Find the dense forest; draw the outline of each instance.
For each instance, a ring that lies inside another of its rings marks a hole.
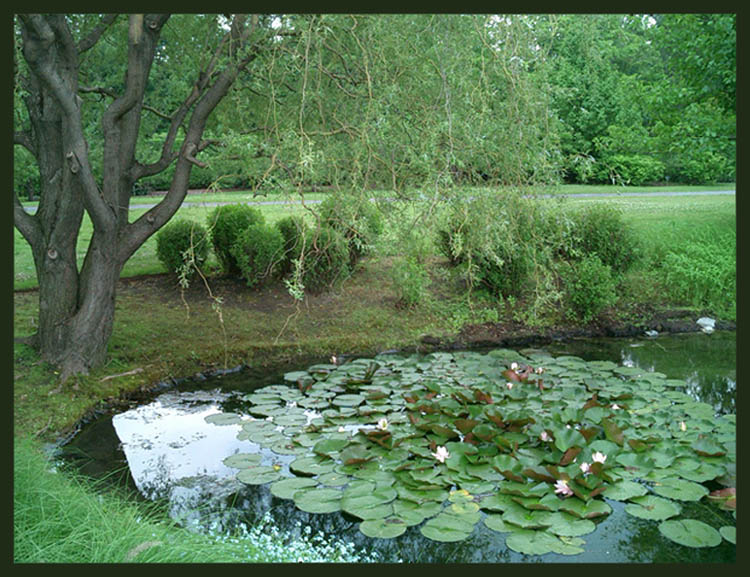
[[[477,15],[305,15],[261,16],[258,26],[266,30],[267,42],[210,119],[205,134],[208,143],[189,179],[192,188],[244,188],[256,191],[375,188],[403,191],[429,186],[492,184],[579,183],[641,184],[732,182],[735,178],[736,15],[732,14],[572,14],[491,16]],[[144,164],[159,158],[173,113],[194,82],[195,66],[220,43],[226,24],[218,15],[175,15],[164,29],[149,79],[137,155]],[[112,62],[124,62],[125,45],[105,40],[86,53],[79,90],[93,169],[101,171],[100,114],[124,84],[123,69]],[[39,189],[39,173],[32,155],[22,146],[14,147],[14,186],[20,197],[32,199]],[[174,168],[134,183],[134,194],[168,189]],[[14,112],[17,130],[30,123],[21,99],[25,93],[17,81]],[[82,33],[94,26],[98,15],[76,15],[75,30]],[[128,23],[123,18],[106,33],[114,36]]]

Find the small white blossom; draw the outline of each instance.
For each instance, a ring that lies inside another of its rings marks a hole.
[[[565,496],[573,495],[573,491],[568,487],[567,481],[560,479],[555,484],[555,493],[564,495]]]
[[[592,459],[594,462],[598,462],[603,464],[606,461],[607,457],[606,455],[602,453],[597,451],[592,455]]]
[[[553,439],[548,434],[546,431],[542,431],[541,436],[540,434],[540,439],[545,442],[549,442]]]
[[[518,369],[518,364],[516,362],[512,362],[510,366],[511,370],[515,370],[514,371]]]
[[[388,422],[386,418],[382,418],[378,421],[377,426],[377,428],[384,431],[387,430],[388,426]]]
[[[585,475],[589,473],[590,473],[590,466],[588,463],[584,462],[579,466],[580,469],[584,474]]]
[[[679,425],[681,431],[686,431],[687,427],[686,428],[686,423],[683,421],[681,421]]]
[[[507,382],[506,385],[507,389],[510,390],[513,388],[513,383],[509,382]]]
[[[443,446],[438,446],[435,452],[430,454],[443,464],[447,458],[451,456],[447,449]]]

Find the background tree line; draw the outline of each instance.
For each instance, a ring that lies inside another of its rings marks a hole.
[[[251,74],[240,76],[207,125],[206,133],[216,144],[202,153],[203,167],[191,171],[191,188],[249,188],[255,190],[359,186],[405,190],[414,185],[548,182],[641,184],[733,181],[735,177],[736,97],[735,14],[616,15],[606,14],[482,16],[476,15],[312,15],[262,16],[263,25],[278,33],[272,45],[251,64]],[[216,15],[174,15],[165,33],[151,74],[138,150],[145,162],[159,157],[177,99],[189,88],[194,63],[204,58],[202,47],[222,36]],[[122,79],[113,63],[125,57],[125,45],[100,41],[86,63],[87,83],[98,90],[80,93],[87,105],[86,126],[94,171],[101,171],[97,118]],[[28,199],[39,193],[38,170],[32,156],[22,147],[15,147],[14,189]],[[134,193],[168,189],[173,169],[136,183]],[[94,15],[74,17],[83,30]],[[17,122],[24,123],[24,108],[18,105]]]

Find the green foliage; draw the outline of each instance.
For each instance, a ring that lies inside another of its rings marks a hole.
[[[725,233],[718,235],[701,235],[685,241],[682,245],[674,248],[666,253],[659,267],[665,278],[665,286],[670,296],[678,302],[685,302],[697,307],[707,308],[734,320],[736,315],[736,233]]]
[[[589,255],[574,263],[561,263],[559,267],[560,275],[565,293],[565,299],[573,316],[586,324],[606,308],[615,304],[617,300],[616,287],[616,281],[609,266],[605,264],[595,255]]]
[[[303,286],[312,293],[318,293],[333,287],[336,283],[347,277],[350,271],[349,266],[350,255],[347,241],[344,236],[335,229],[327,226],[312,228],[305,233],[304,241],[300,249],[300,254],[297,258],[301,266],[301,274],[300,279]]]
[[[244,204],[219,206],[211,212],[208,218],[208,222],[211,233],[211,239],[215,253],[225,273],[233,275],[239,274],[240,269],[232,253],[232,247],[242,232],[250,225],[264,222],[264,216],[260,210]]]
[[[573,232],[570,238],[570,244],[562,249],[568,258],[578,258],[590,255],[595,255],[616,274],[624,273],[638,258],[639,250],[637,240],[630,226],[624,221],[622,211],[611,205],[603,203],[585,204],[581,210],[571,211],[570,216],[574,221]]]
[[[298,256],[305,230],[305,221],[303,217],[299,216],[288,216],[276,221],[275,225],[283,237],[283,257],[279,265],[279,270],[282,275],[291,271],[293,263],[293,259]]]
[[[470,284],[479,283],[496,296],[519,295],[527,288],[526,283],[531,272],[537,264],[546,259],[543,208],[538,201],[523,197],[515,192],[499,194],[479,194],[470,198],[459,196],[448,209],[437,226],[436,241],[439,250],[450,259],[452,263],[464,267]]]
[[[360,257],[370,252],[373,245],[383,230],[383,220],[379,210],[368,198],[351,194],[335,193],[327,197],[320,206],[318,213],[321,219],[322,223],[340,232],[347,241],[350,258],[350,265],[354,265]]]
[[[653,157],[642,155],[630,155],[618,154],[606,158],[600,163],[598,169],[595,173],[598,177],[596,181],[637,186],[661,182],[665,175],[665,167],[664,163]]]
[[[425,299],[430,282],[430,278],[424,267],[416,258],[409,256],[405,256],[396,259],[393,264],[391,271],[392,278],[397,295],[399,304],[406,307],[411,307],[417,305]]]
[[[201,224],[185,219],[179,219],[165,225],[157,234],[157,242],[156,253],[158,258],[170,272],[185,272],[186,276],[192,275],[194,271],[193,265],[200,268],[207,259],[210,247],[207,231]]]
[[[263,222],[258,222],[247,227],[240,233],[230,250],[232,256],[248,286],[253,287],[260,285],[275,276],[284,257],[284,237],[279,229]]]

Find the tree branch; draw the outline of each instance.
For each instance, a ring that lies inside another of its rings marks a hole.
[[[37,248],[41,243],[43,239],[42,231],[37,219],[25,210],[16,193],[13,193],[14,209],[14,224],[33,249]]]
[[[83,39],[78,43],[77,50],[80,55],[94,46],[98,41],[104,32],[105,32],[118,16],[117,14],[105,14],[95,28],[89,33],[87,37]]]
[[[14,133],[14,144],[17,144],[27,149],[30,153],[36,157],[36,151],[31,134],[27,131],[20,131]]]

